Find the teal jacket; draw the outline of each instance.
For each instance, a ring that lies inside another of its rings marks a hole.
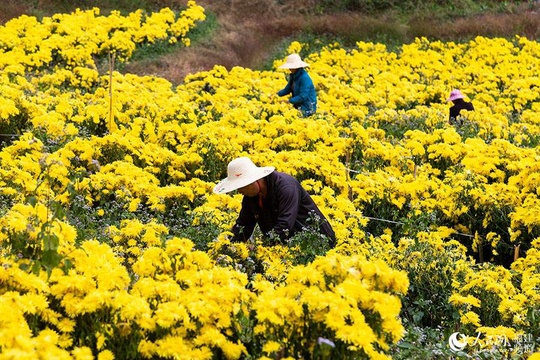
[[[292,95],[289,101],[294,107],[301,110],[304,116],[310,116],[316,112],[317,104],[317,94],[312,80],[307,72],[304,68],[300,68],[297,72],[291,74],[287,85],[276,94],[279,96],[284,96],[291,93]]]

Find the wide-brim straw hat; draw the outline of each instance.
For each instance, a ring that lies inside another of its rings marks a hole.
[[[279,66],[279,69],[295,69],[307,67],[310,65],[301,60],[301,57],[297,54],[291,54],[286,58],[286,62],[283,65]]]
[[[219,194],[227,193],[234,190],[244,187],[268,175],[276,169],[270,166],[264,167],[257,167],[248,157],[241,157],[231,161],[228,165],[228,177],[222,180],[214,187],[213,192]]]
[[[457,99],[461,99],[465,97],[458,89],[453,89],[455,90],[452,90],[449,97],[447,101],[452,101]]]

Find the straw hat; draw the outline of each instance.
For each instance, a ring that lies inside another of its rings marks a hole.
[[[280,66],[279,65],[279,69],[294,69],[303,68],[308,66],[310,65],[301,60],[301,57],[297,54],[290,54],[286,59],[286,63]]]
[[[447,101],[453,101],[457,99],[461,99],[465,97],[458,89],[453,89],[455,90],[452,90],[449,97]]]
[[[231,161],[228,165],[228,177],[222,180],[214,187],[213,192],[219,194],[225,193],[244,187],[266,176],[274,171],[275,167],[257,167],[248,157],[241,157]]]

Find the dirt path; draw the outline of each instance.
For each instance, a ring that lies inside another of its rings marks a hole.
[[[261,6],[256,2],[248,2],[231,0],[225,1],[202,0],[197,3],[217,15],[218,26],[213,37],[194,45],[164,56],[157,60],[140,61],[126,66],[126,71],[142,75],[154,75],[166,78],[176,84],[181,83],[188,74],[212,69],[217,64],[222,65],[229,69],[235,66],[258,68],[273,55],[269,51],[286,36],[290,35],[295,27],[286,27],[285,31],[280,28],[282,21],[279,17],[280,10]]]
[[[492,37],[512,37],[516,35],[526,36],[530,39],[540,39],[540,0],[502,13],[489,13],[463,18],[455,18],[442,21],[438,19],[412,19],[406,24],[394,19],[381,16],[375,18],[349,12],[329,15],[306,15],[316,0],[298,0],[286,2],[282,5],[269,5],[277,2],[263,0],[198,0],[197,3],[217,15],[218,27],[214,36],[197,44],[162,57],[157,60],[145,61],[130,64],[126,70],[139,75],[155,75],[168,79],[174,84],[180,84],[188,74],[212,69],[216,65],[222,65],[229,69],[236,66],[258,69],[276,54],[272,52],[277,44],[299,32],[308,29],[312,32],[339,35],[349,37],[353,34],[366,35],[369,31],[373,35],[384,35],[385,30],[401,37],[405,43],[416,37],[426,37],[445,41],[472,38],[478,35]]]

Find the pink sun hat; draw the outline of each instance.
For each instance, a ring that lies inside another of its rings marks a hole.
[[[232,160],[228,165],[228,177],[222,180],[214,187],[213,192],[219,194],[223,194],[246,186],[264,177],[273,172],[275,168],[270,166],[264,167],[257,167],[248,157],[242,157]]]
[[[465,96],[457,89],[453,89],[455,90],[452,90],[449,97],[447,101],[453,101],[457,99],[463,99]]]

